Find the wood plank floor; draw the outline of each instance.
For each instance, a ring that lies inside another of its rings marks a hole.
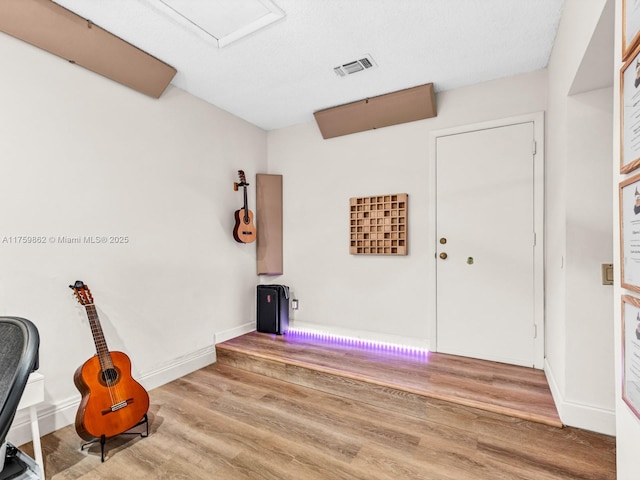
[[[150,391],[150,437],[120,437],[107,442],[107,460],[101,464],[98,445],[80,452],[81,441],[71,425],[42,438],[47,479],[60,480],[168,479],[373,480],[413,479],[418,480],[612,480],[616,478],[614,438],[568,427],[562,428],[512,416],[435,399],[420,404],[411,394],[399,395],[398,401],[419,404],[421,408],[388,408],[386,404],[373,404],[365,388],[351,397],[302,386],[219,362]],[[334,368],[328,359],[333,356],[321,348],[303,343],[307,352],[313,348],[321,349],[315,354],[326,361],[323,368]],[[485,372],[484,383],[503,384],[505,373],[492,378]],[[250,336],[251,342],[283,342],[281,337],[257,339]],[[437,378],[446,368],[466,370],[461,366],[446,367],[444,357]],[[354,363],[347,355],[342,361],[350,365]],[[231,360],[241,358],[237,352],[232,352]],[[348,381],[336,389],[350,387]],[[31,444],[22,447],[30,453]],[[425,362],[433,364],[433,355]],[[450,380],[455,386],[461,380]],[[319,370],[318,376],[329,375]]]
[[[430,352],[424,355],[413,355],[380,349],[367,348],[295,334],[280,336],[253,332],[217,345],[218,361],[254,371],[262,367],[261,373],[283,379],[292,376],[292,368],[282,375],[278,375],[278,370],[281,365],[307,368],[313,371],[359,381],[414,394],[560,427],[562,423],[558,415],[544,372],[535,369]],[[253,365],[248,363],[247,356],[258,359]]]

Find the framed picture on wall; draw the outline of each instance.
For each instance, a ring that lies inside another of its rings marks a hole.
[[[636,47],[640,40],[640,0],[623,0],[622,5],[623,10],[622,47],[622,60],[626,59]]]
[[[632,55],[623,66],[620,73],[620,136],[621,147],[620,150],[620,173],[628,173],[640,167],[640,48],[637,48]]]
[[[620,224],[620,241],[621,243],[620,254],[621,287],[640,293],[640,173],[627,179],[620,183],[619,192]]]
[[[640,418],[640,299],[625,294],[622,299],[622,398],[638,418]]]

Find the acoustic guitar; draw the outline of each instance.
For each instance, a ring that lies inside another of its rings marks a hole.
[[[147,391],[131,377],[131,361],[125,353],[115,351],[109,352],[90,290],[82,281],[76,281],[74,285],[70,285],[79,303],[85,307],[93,335],[97,353],[78,368],[74,375],[74,382],[83,397],[76,415],[75,427],[79,436],[88,441],[98,438],[109,438],[125,432],[140,423],[148,412],[149,398]]]
[[[240,243],[250,243],[256,240],[256,230],[253,221],[253,213],[248,209],[247,198],[247,186],[250,186],[246,181],[245,175],[243,170],[238,170],[238,172],[240,183],[234,183],[234,190],[237,191],[239,187],[243,187],[244,193],[244,204],[243,208],[235,211],[235,224],[233,234],[235,240]]]

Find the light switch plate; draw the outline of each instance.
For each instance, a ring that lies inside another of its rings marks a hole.
[[[602,282],[603,285],[613,285],[614,283],[613,272],[613,264],[602,264],[601,266]]]

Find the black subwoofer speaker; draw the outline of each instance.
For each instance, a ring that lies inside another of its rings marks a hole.
[[[289,287],[284,285],[257,285],[257,331],[260,332],[281,335],[287,332],[289,324]]]

